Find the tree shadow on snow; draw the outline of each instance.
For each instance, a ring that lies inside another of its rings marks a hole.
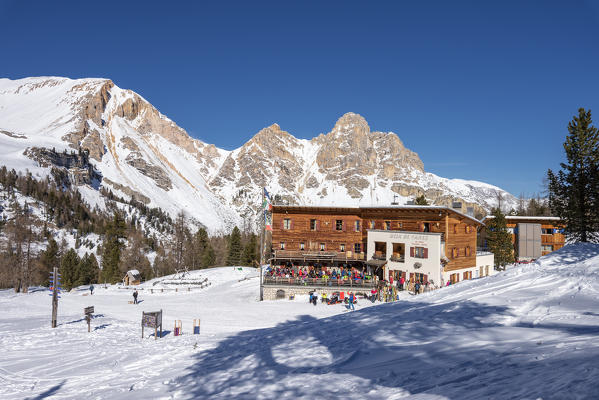
[[[489,328],[499,328],[485,331],[484,339],[495,344],[502,341],[501,326],[491,321],[489,317],[509,313],[507,308],[468,302],[459,302],[436,305],[411,302],[386,304],[324,319],[303,315],[295,320],[282,323],[272,328],[241,332],[220,342],[216,348],[197,353],[188,373],[172,382],[171,390],[186,398],[231,398],[244,399],[267,398],[382,398],[393,395],[425,393],[460,399],[535,397],[556,398],[564,379],[551,381],[551,375],[578,381],[578,385],[564,393],[564,398],[576,393],[593,393],[596,385],[592,382],[599,378],[599,370],[585,374],[579,367],[592,364],[597,354],[584,353],[588,359],[566,359],[572,355],[540,364],[533,353],[540,347],[525,338],[520,347],[512,333],[507,344],[492,347],[477,345],[476,338],[467,337]],[[544,372],[543,384],[532,384],[540,369]],[[372,392],[377,384],[384,394]]]
[[[45,391],[34,397],[31,397],[25,399],[27,400],[38,400],[45,399],[57,393],[59,389],[63,386],[66,381],[64,379],[62,382],[50,388]]]

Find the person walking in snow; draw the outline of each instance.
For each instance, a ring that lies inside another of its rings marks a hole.
[[[90,295],[94,295],[93,294],[94,287],[92,283],[89,288],[90,292]]]
[[[354,296],[353,292],[350,292],[349,299],[349,304],[348,309],[355,310],[354,305]]]
[[[416,281],[415,285],[414,286],[414,295],[419,294],[420,286],[421,286],[419,281]]]
[[[138,297],[138,293],[136,289],[133,293],[134,303],[134,304],[138,304],[137,297]]]

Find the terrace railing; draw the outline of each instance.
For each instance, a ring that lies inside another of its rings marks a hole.
[[[356,261],[365,260],[364,253],[355,253],[351,251],[342,252],[330,251],[303,251],[281,250],[274,250],[274,259],[287,259],[291,260],[294,259],[317,260],[346,261]]]

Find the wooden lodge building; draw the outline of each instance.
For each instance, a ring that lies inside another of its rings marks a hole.
[[[565,237],[563,233],[563,226],[560,221],[559,217],[549,216],[505,216],[507,228],[511,235],[514,248],[514,254],[516,261],[528,261],[533,260],[550,253],[561,248],[565,245]],[[486,248],[486,229],[483,228],[480,235],[481,245]],[[491,215],[486,217],[482,222],[487,223],[495,217]]]
[[[272,268],[280,267],[295,268],[301,267],[330,269],[331,267],[356,268],[384,280],[415,279],[438,286],[445,285],[447,281],[456,282],[466,279],[493,274],[494,259],[492,253],[477,253],[477,233],[484,224],[472,217],[447,207],[431,206],[337,207],[305,206],[289,206],[275,205],[272,211],[272,257],[270,261]]]

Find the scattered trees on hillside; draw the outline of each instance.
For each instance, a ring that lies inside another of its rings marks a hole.
[[[568,125],[568,134],[563,146],[567,159],[567,163],[560,163],[561,169],[555,173],[550,169],[547,171],[550,209],[565,222],[566,231],[573,239],[584,242],[599,240],[598,234],[599,230],[599,133],[597,128],[592,125],[591,112],[581,108],[578,111],[578,116],[574,116]]]

